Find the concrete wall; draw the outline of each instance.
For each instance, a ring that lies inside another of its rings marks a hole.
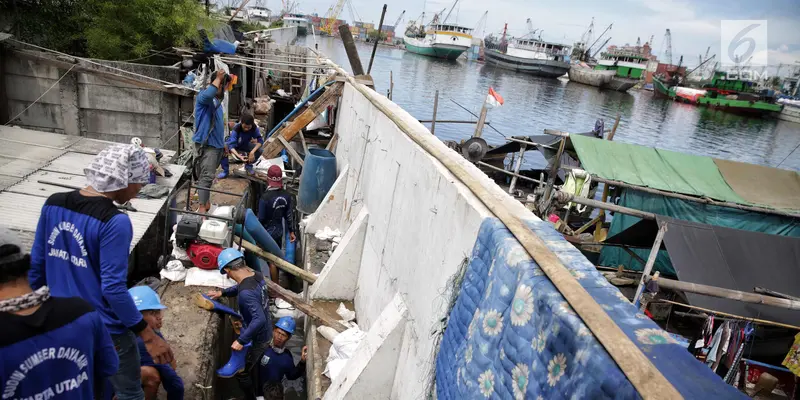
[[[352,86],[347,83],[340,103],[337,124],[339,139],[336,150],[338,168],[347,175],[342,209],[333,211],[324,206],[319,212],[338,212],[341,231],[346,231],[357,217],[362,222],[365,209],[368,213],[367,223],[354,298],[358,322],[361,329],[369,332],[378,322],[387,318],[384,312],[396,312],[389,306],[397,294],[407,308],[401,343],[397,352],[396,366],[386,365],[384,373],[394,375],[390,399],[412,399],[425,398],[432,387],[437,332],[441,332],[441,321],[448,313],[448,301],[452,288],[448,281],[457,273],[472,250],[481,221],[492,215],[484,205],[440,163],[414,142],[385,114]],[[512,199],[484,174],[453,151],[449,150],[454,159],[466,166],[502,202],[514,213],[526,218],[536,218],[519,203]],[[416,130],[426,134],[434,145],[447,148],[409,114],[383,96],[373,94],[376,99],[392,109],[392,114]],[[336,279],[344,274],[322,272],[321,279]],[[338,394],[330,398],[356,398]],[[340,246],[349,246],[344,240]]]
[[[1,80],[4,87],[4,97],[0,92],[0,107],[5,108],[1,114],[10,118],[21,112],[52,86],[49,92],[11,123],[26,128],[117,142],[126,142],[135,136],[140,137],[146,145],[170,149],[177,149],[177,136],[173,136],[181,124],[180,110],[183,109],[186,116],[191,114],[193,99],[137,86],[91,73],[69,72],[33,59],[21,57],[15,52],[7,49],[3,52]],[[178,68],[103,61],[105,64],[169,82],[178,82],[179,72]]]

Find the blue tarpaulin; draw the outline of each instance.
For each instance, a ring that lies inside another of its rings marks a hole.
[[[756,232],[787,236],[800,237],[800,220],[794,218],[741,210],[733,208],[705,204],[652,194],[632,189],[624,189],[618,205],[687,221]],[[616,267],[622,265],[631,270],[643,270],[642,262],[636,260],[621,248],[607,246],[602,249],[599,261],[599,265]],[[640,221],[638,217],[615,213],[607,237],[612,237]],[[675,271],[665,250],[660,250],[653,269],[669,276],[676,276]],[[646,260],[651,249],[633,249],[639,256]]]
[[[487,218],[482,225],[454,307],[451,311],[436,360],[436,391],[439,399],[618,399],[639,398],[638,394],[617,365],[554,286],[501,221]],[[580,283],[673,386],[686,398],[721,399],[745,398],[738,390],[726,384],[707,367],[698,361],[670,335],[645,316],[637,313],[633,305],[590,264],[581,253],[545,222],[533,221],[528,225],[547,245]]]

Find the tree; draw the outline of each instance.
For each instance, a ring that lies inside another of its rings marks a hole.
[[[368,31],[367,35],[370,40],[375,40],[378,36],[378,31],[376,30],[372,30]],[[380,41],[385,41],[387,37],[387,36],[386,32],[381,32],[380,37]]]
[[[80,56],[88,56],[112,60],[124,60],[144,57],[156,51],[175,46],[182,46],[201,39],[198,27],[205,27],[207,31],[216,24],[206,16],[202,3],[194,0],[29,0],[25,1],[0,1],[0,23],[11,24],[13,33],[21,40],[52,49]]]
[[[208,32],[212,22],[206,15],[201,3],[194,0],[131,0],[127,1],[89,0],[89,10],[93,15],[90,23],[84,31],[89,55],[97,58],[117,60],[131,59],[146,56],[153,50],[157,51],[174,46],[183,46],[201,39],[198,27],[205,27]]]

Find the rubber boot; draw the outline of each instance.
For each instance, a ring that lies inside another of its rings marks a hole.
[[[229,172],[229,163],[228,156],[224,155],[220,163],[222,170],[217,176],[218,179],[224,179],[228,176]]]
[[[245,370],[247,352],[252,345],[252,343],[248,343],[243,346],[243,349],[238,351],[232,350],[230,359],[224,366],[217,370],[217,376],[224,378],[230,378]]]
[[[255,173],[254,169],[253,164],[246,164],[245,166],[245,170],[248,175],[254,175]]]
[[[212,311],[218,312],[230,315],[241,320],[243,319],[242,316],[231,308],[211,299],[205,294],[196,293],[193,298],[195,304],[199,307],[207,310]]]

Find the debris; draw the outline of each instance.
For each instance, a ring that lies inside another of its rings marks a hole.
[[[160,275],[162,279],[168,279],[172,281],[183,281],[186,277],[187,271],[182,262],[178,260],[173,260],[168,262],[164,269],[160,270]]]
[[[227,288],[236,285],[236,282],[219,273],[217,270],[204,270],[193,266],[192,268],[188,269],[185,281],[185,286],[206,286],[223,288]]]
[[[328,356],[326,369],[323,373],[335,382],[337,376],[341,373],[348,360],[352,357],[359,345],[367,334],[356,327],[347,330],[337,335],[334,339]]]
[[[341,233],[338,229],[334,230],[327,226],[324,227],[324,228],[316,232],[315,235],[316,238],[322,240],[330,240],[336,238],[336,237],[341,238]]]
[[[344,321],[348,322],[354,320],[356,316],[355,311],[352,311],[348,309],[347,308],[344,304],[340,302],[340,304],[337,310],[337,314],[342,317]]]

